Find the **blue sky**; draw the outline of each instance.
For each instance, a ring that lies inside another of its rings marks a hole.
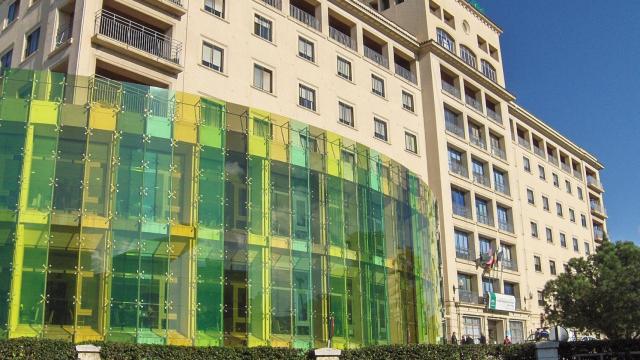
[[[478,0],[486,15],[499,25],[504,31],[501,38],[502,55],[507,87],[517,98],[518,103],[596,156],[606,166],[601,175],[605,188],[605,205],[609,214],[608,225],[609,237],[613,240],[631,240],[640,245],[640,20],[640,0],[617,0],[614,7],[605,2],[569,0]]]

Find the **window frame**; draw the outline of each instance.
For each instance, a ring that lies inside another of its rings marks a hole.
[[[253,73],[253,84],[254,88],[258,89],[265,92],[272,94],[274,93],[274,86],[273,88],[274,81],[274,77],[273,70],[262,65],[254,62]],[[263,86],[259,86],[256,82],[257,77],[256,70],[262,71],[263,75],[261,78],[262,82],[264,82],[264,73],[269,73],[269,89],[265,89]]]
[[[203,5],[203,10],[208,13],[217,17],[224,19],[226,15],[226,0],[204,0]],[[223,3],[222,4],[222,8],[221,10],[216,8],[216,4],[219,2]],[[207,2],[211,2],[211,6],[208,6]]]
[[[274,28],[274,21],[258,13],[254,13],[254,30],[253,34],[266,41],[273,42]],[[268,27],[263,26],[267,23]],[[264,32],[266,29],[266,35]]]
[[[355,111],[353,106],[352,105],[340,100],[338,100],[338,122],[343,125],[347,126],[351,128],[355,128]],[[342,117],[343,113],[342,109],[343,107],[350,111],[350,121],[349,123],[344,121]]]
[[[389,137],[388,130],[388,122],[378,117],[374,117],[374,138],[386,142],[388,142]],[[378,124],[383,124],[384,134],[379,134],[378,131]],[[384,137],[381,137],[377,135],[384,135]]]
[[[401,100],[403,109],[404,109],[413,113],[415,113],[415,106],[414,95],[406,90],[402,90]],[[405,102],[405,98],[410,100],[410,104],[407,104],[407,102]]]
[[[417,138],[416,134],[413,133],[409,131],[405,130],[405,150],[413,154],[418,154],[418,145]],[[409,139],[413,139],[413,144],[414,148],[413,150],[408,147],[409,143],[406,141]]]
[[[220,73],[224,73],[225,65],[225,50],[224,48],[206,40],[202,40],[202,47],[201,60],[200,64],[205,67]],[[207,63],[205,60],[205,48],[207,47],[211,49],[211,63]],[[216,50],[220,52],[220,63],[218,67],[214,62],[215,58],[215,52]],[[216,65],[218,68],[216,70]]]
[[[337,64],[336,62],[337,70],[337,75],[342,78],[349,81],[353,81],[353,69],[352,62],[345,58],[339,55],[337,57]],[[341,69],[341,62],[347,65],[348,70],[348,74],[345,74],[340,71]]]
[[[371,92],[374,94],[383,98],[386,98],[386,88],[385,79],[381,77],[374,74],[371,74],[372,83],[371,88]],[[379,82],[381,85],[381,90],[376,89],[376,82]]]
[[[40,44],[42,32],[41,27],[37,26],[30,31],[25,35],[24,54],[24,59],[26,59],[40,50]],[[35,48],[31,49],[32,43],[33,45],[32,36],[37,33],[37,37],[35,41]]]
[[[317,108],[317,90],[308,85],[303,84],[299,82],[299,98],[298,105],[304,108],[315,112]],[[313,97],[311,100],[307,99],[302,96],[303,95],[302,90],[306,91],[312,95]],[[311,107],[304,105],[303,100],[311,102],[310,103]]]
[[[298,38],[298,57],[302,58],[302,59],[310,62],[315,63],[316,56],[315,47],[315,43],[312,41],[304,37],[299,35]],[[308,53],[304,50],[310,49],[312,55],[306,54]],[[305,46],[306,47],[301,47],[301,44]]]

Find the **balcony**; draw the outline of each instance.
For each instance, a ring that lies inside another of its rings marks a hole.
[[[444,91],[457,98],[460,99],[460,90],[453,85],[443,80],[444,81],[441,81],[442,88]]]
[[[72,24],[65,24],[67,25],[62,25],[60,26],[56,35],[55,43],[55,47],[57,48],[63,45],[69,41],[70,39],[71,41],[72,33]]]
[[[592,202],[591,202],[590,206],[592,213],[600,217],[605,218],[607,217],[606,210],[603,206],[598,203]]]
[[[465,206],[458,204],[453,204],[453,211],[454,215],[461,216],[470,219],[471,217],[471,209]]]
[[[106,10],[102,10],[97,13],[95,21],[95,33],[93,41],[103,46],[110,48],[123,54],[128,55],[169,72],[176,74],[180,73],[184,69],[180,64],[180,59],[182,48],[182,43],[174,40],[161,33]]]
[[[495,189],[496,191],[505,195],[510,196],[510,189],[508,185],[506,184],[496,183],[495,185]]]
[[[597,241],[603,241],[604,239],[604,232],[603,230],[598,228],[594,228],[594,239]]]
[[[472,144],[486,150],[487,148],[485,141],[480,136],[472,134],[470,134],[470,140]]]
[[[364,54],[367,58],[384,67],[387,68],[389,67],[389,63],[388,59],[379,52],[365,45],[363,46],[364,50]]]
[[[563,170],[568,173],[570,174],[572,173],[571,168],[567,163],[562,162],[561,165],[562,170]]]
[[[490,226],[494,226],[494,224],[493,220],[489,215],[483,214],[478,214],[477,217],[477,221],[478,223]]]
[[[535,145],[534,144],[533,149],[535,154],[540,157],[544,159],[545,157],[545,153],[543,149]]]
[[[415,74],[410,70],[398,64],[395,64],[395,73],[400,76],[406,80],[415,84],[417,84],[417,79]]]
[[[321,26],[320,21],[314,15],[307,12],[292,4],[290,4],[290,16],[291,16],[300,22],[320,32]]]
[[[490,187],[490,181],[489,179],[486,175],[478,173],[473,173],[473,179],[475,183],[482,185],[486,187]]]
[[[262,0],[262,2],[266,4],[279,10],[282,10],[282,5],[281,0]]]
[[[475,260],[474,255],[469,249],[462,249],[456,248],[456,258],[466,260],[473,261]]]
[[[464,128],[456,123],[455,123],[451,121],[445,121],[446,125],[446,130],[458,136],[459,137],[464,139]]]
[[[512,259],[502,259],[501,262],[504,269],[507,269],[513,271],[517,271],[517,263]]]
[[[355,51],[356,49],[356,43],[352,37],[337,29],[331,26],[329,26],[329,34],[331,38],[332,39],[345,46],[346,47]]]
[[[530,142],[528,139],[518,136],[518,141],[519,145],[527,149],[530,149],[531,147]]]
[[[603,187],[601,183],[598,179],[593,176],[589,175],[587,175],[587,185],[591,188],[598,191],[603,191]]]
[[[146,2],[162,10],[177,16],[179,17],[186,14],[187,10],[183,4],[183,0],[143,0]]]
[[[473,304],[483,304],[485,300],[481,297],[479,297],[478,293],[467,290],[464,290],[460,289],[458,294],[460,303]]]
[[[514,232],[513,225],[512,223],[500,221],[498,225],[500,230],[512,233]]]
[[[548,154],[548,161],[557,166],[559,165],[559,161],[557,157],[551,154]]]
[[[496,146],[492,146],[491,149],[492,155],[493,155],[503,160],[506,160],[506,154],[505,150],[501,148]]]
[[[499,124],[503,124],[501,115],[494,110],[490,108],[487,108],[487,114],[488,118]]]
[[[449,164],[449,170],[454,173],[463,177],[468,178],[468,172],[467,168],[463,163],[459,162],[451,161]]]
[[[483,112],[482,105],[475,97],[469,95],[465,95],[465,100],[467,105],[480,112]]]
[[[573,175],[580,180],[582,180],[583,179],[582,172],[578,169],[573,169]]]

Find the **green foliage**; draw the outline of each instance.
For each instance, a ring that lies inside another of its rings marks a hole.
[[[622,339],[624,340],[598,340],[590,341],[568,342],[560,343],[559,354],[561,359],[572,359],[574,355],[578,354],[597,353],[604,353],[625,354],[631,351],[640,351],[640,340]],[[626,357],[620,355],[618,358],[623,359]],[[630,355],[626,358],[632,358]]]
[[[0,340],[0,359],[7,360],[38,360],[42,359],[51,360],[75,360],[77,357],[74,344],[68,342],[55,340],[48,340],[33,338],[18,338],[20,339]]]
[[[113,343],[107,342],[107,343],[100,344],[102,360],[177,360],[181,359],[200,360],[209,360],[213,359],[220,360],[286,360],[307,359],[304,351],[296,349],[264,347],[241,348],[223,347],[195,347],[156,345]]]
[[[394,360],[398,359],[407,360],[478,360],[492,359],[515,360],[533,360],[536,358],[535,353],[535,344],[531,343],[504,346],[500,345],[414,345],[396,345],[374,346],[343,351],[342,360]]]
[[[630,242],[611,243],[606,240],[589,259],[577,258],[571,259],[568,264],[568,272],[561,274],[554,280],[547,283],[544,294],[546,304],[545,311],[550,322],[585,332],[603,333],[610,339],[627,339],[640,336],[640,248]]]

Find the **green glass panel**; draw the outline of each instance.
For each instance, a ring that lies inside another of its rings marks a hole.
[[[22,251],[23,264],[20,269],[21,275],[21,283],[19,301],[19,323],[28,325],[38,333],[44,323],[50,320],[45,318],[44,314],[46,299],[45,287],[46,281],[46,269],[48,265],[49,227],[48,225],[23,225],[23,248],[16,251]]]
[[[285,163],[277,161],[271,161],[271,230],[273,235],[289,237],[291,228],[290,215],[290,202],[289,165]]]
[[[111,175],[109,169],[112,157],[112,133],[94,129],[88,137],[87,154],[87,161],[85,166],[84,201],[83,208],[86,214],[102,216],[107,216],[109,208],[109,194],[111,187]]]
[[[62,132],[58,144],[58,157],[56,161],[56,185],[54,189],[54,199],[53,204],[57,211],[69,213],[76,213],[81,210],[82,196],[82,189],[85,182],[84,175],[84,167],[86,147],[86,137],[84,129],[71,127]]]
[[[0,297],[0,338],[6,338],[8,335],[7,330],[10,300],[9,299],[12,271],[12,262],[14,253],[15,231],[15,223],[11,222],[0,222],[0,294],[2,294]]]
[[[20,189],[19,180],[21,176],[23,163],[26,130],[23,124],[8,122],[0,122],[0,168],[2,171],[0,174],[0,210],[16,210],[18,205],[18,200]]]

